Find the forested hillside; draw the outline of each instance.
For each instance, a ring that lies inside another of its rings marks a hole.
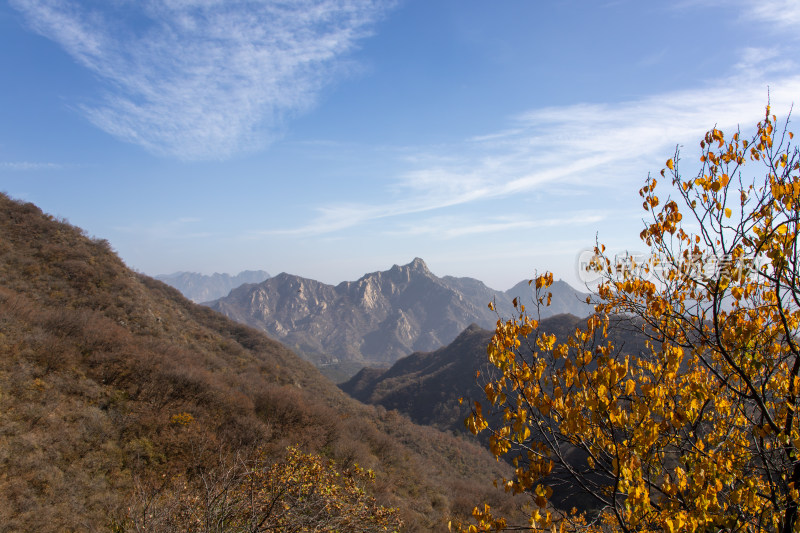
[[[309,466],[335,461],[334,469],[347,479],[358,479],[366,494],[354,493],[368,516],[397,517],[407,531],[443,531],[450,516],[466,516],[474,504],[485,499],[513,514],[513,504],[489,482],[503,473],[503,466],[472,442],[414,424],[396,413],[363,405],[347,397],[313,367],[274,340],[189,301],[167,285],[127,269],[105,241],[87,238],[81,230],[42,213],[35,205],[19,203],[0,194],[0,496],[0,522],[6,531],[66,531],[191,530],[196,518],[209,515],[202,487],[235,488],[230,482],[239,465],[263,464],[264,486],[280,486],[281,465],[297,456]],[[374,480],[355,476],[356,466],[374,471]],[[168,525],[188,515],[180,530]],[[289,513],[301,499],[286,504]]]

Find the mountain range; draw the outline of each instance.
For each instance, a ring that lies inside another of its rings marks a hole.
[[[343,282],[335,286],[283,273],[257,284],[238,287],[227,296],[207,304],[212,308],[237,321],[265,332],[315,364],[334,380],[343,381],[365,366],[386,367],[414,351],[431,351],[446,345],[473,322],[484,328],[493,328],[498,316],[507,317],[513,314],[513,298],[528,305],[533,304],[533,291],[526,280],[506,292],[497,291],[472,278],[436,277],[421,258],[417,258],[403,266],[395,265],[386,271],[370,273],[353,282]],[[542,318],[563,312],[586,317],[592,309],[586,302],[587,294],[580,293],[563,281],[556,281],[549,290],[553,295],[551,306],[542,308]],[[489,310],[488,303],[493,301],[496,312]]]
[[[169,274],[155,276],[155,278],[177,289],[186,297],[196,303],[208,302],[228,295],[231,290],[244,284],[253,283],[259,283],[271,277],[266,271],[261,270],[253,271],[247,270],[235,275],[215,273],[211,275],[182,271]]]

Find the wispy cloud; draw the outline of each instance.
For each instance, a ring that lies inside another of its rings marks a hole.
[[[5,162],[0,161],[0,170],[21,171],[55,170],[66,168],[69,165],[47,162],[31,162],[27,161]]]
[[[607,215],[597,212],[583,212],[564,217],[542,218],[535,219],[529,218],[521,220],[517,217],[488,217],[484,220],[477,221],[473,218],[459,217],[431,217],[402,227],[398,230],[389,233],[397,235],[416,236],[426,235],[437,238],[448,239],[472,235],[545,228],[564,227],[579,225],[594,224],[605,219]]]
[[[795,38],[799,38],[797,28],[800,24],[800,4],[795,0],[675,0],[669,5],[673,9],[679,10],[694,9],[701,6],[713,8],[728,7],[734,6],[739,9],[740,17],[744,23],[751,24],[755,22],[767,23],[766,28],[768,32],[764,36],[765,42],[770,42],[770,39],[774,39],[778,33],[783,33],[780,38],[785,39],[787,34]]]
[[[795,0],[757,0],[753,1],[745,2],[746,10],[746,15],[777,26],[783,29],[791,29],[796,30],[800,23],[800,4]]]
[[[283,231],[294,234],[314,234],[332,232],[381,219],[528,193],[563,195],[565,190],[610,190],[639,185],[648,171],[658,172],[677,144],[692,143],[686,150],[693,150],[698,139],[713,126],[726,130],[752,127],[763,115],[768,95],[774,112],[787,114],[800,92],[800,76],[794,63],[768,49],[745,49],[728,78],[696,89],[657,94],[637,100],[604,104],[581,104],[535,109],[513,118],[504,130],[467,139],[459,145],[418,150],[407,162],[416,168],[396,176],[386,193],[392,200],[380,205],[361,204],[329,205],[318,208],[319,216],[305,226]],[[487,224],[470,231],[503,231],[503,224]]]
[[[636,64],[640,67],[652,67],[663,63],[663,62],[668,56],[669,49],[665,47],[644,57],[640,59]]]
[[[140,145],[153,152],[188,159],[220,159],[265,145],[277,132],[285,115],[311,107],[323,86],[347,71],[346,63],[339,60],[369,33],[371,25],[392,3],[384,0],[300,0],[292,2],[229,0],[152,0],[92,3],[69,0],[11,0],[10,4],[23,13],[34,30],[60,44],[74,59],[105,81],[104,101],[84,104],[80,107],[95,125],[124,140]]]

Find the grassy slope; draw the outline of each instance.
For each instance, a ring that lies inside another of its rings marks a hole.
[[[220,457],[261,445],[280,455],[287,445],[297,443],[307,451],[322,453],[345,465],[354,462],[376,470],[375,496],[383,503],[399,507],[410,531],[441,531],[448,516],[463,515],[485,497],[501,508],[512,504],[490,486],[504,469],[474,443],[413,424],[400,415],[353,401],[292,352],[263,335],[188,301],[172,288],[128,269],[105,242],[87,238],[80,230],[44,214],[32,204],[20,204],[0,194],[0,502],[2,531],[108,530],[112,517],[121,516],[132,501],[134,488],[153,486],[162,480],[186,478],[213,467]],[[194,421],[185,427],[170,422],[177,413],[190,413]]]

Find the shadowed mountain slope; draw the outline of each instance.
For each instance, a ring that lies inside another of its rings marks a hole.
[[[354,282],[344,282],[335,286],[283,273],[256,285],[247,285],[234,290],[227,296],[209,304],[214,309],[237,321],[259,329],[289,346],[321,368],[340,370],[348,377],[363,366],[386,366],[411,352],[433,350],[449,343],[472,322],[486,328],[492,327],[497,317],[486,305],[495,300],[498,312],[508,315],[512,312],[512,299],[519,296],[522,303],[532,301],[532,290],[525,281],[506,292],[494,291],[479,281],[470,278],[438,277],[430,272],[423,260],[418,258],[403,266],[396,265],[387,271],[371,273]],[[584,296],[562,281],[553,286],[555,306],[545,312],[551,314],[568,310],[586,317],[590,311]]]
[[[486,349],[493,333],[474,324],[465,329],[451,344],[432,352],[412,354],[399,360],[387,370],[364,369],[348,381],[340,385],[341,389],[362,402],[397,410],[407,415],[416,423],[434,426],[443,430],[465,431],[464,420],[468,415],[471,401],[459,404],[459,398],[484,402],[485,398],[480,381],[475,379],[478,371],[485,372],[487,367]],[[572,315],[561,314],[542,320],[540,329],[564,339],[585,321]]]
[[[406,417],[353,401],[287,348],[258,332],[190,302],[169,286],[129,270],[104,241],[87,238],[82,231],[42,213],[35,205],[16,202],[0,194],[0,502],[0,523],[5,531],[108,531],[124,522],[127,510],[157,503],[166,490],[203,479],[258,447],[277,458],[293,443],[310,453],[320,453],[345,467],[357,463],[375,471],[375,483],[367,488],[382,504],[398,507],[409,531],[443,531],[449,516],[464,516],[484,497],[497,507],[513,509],[506,496],[489,487],[488,480],[509,474],[474,443],[410,423]]]

